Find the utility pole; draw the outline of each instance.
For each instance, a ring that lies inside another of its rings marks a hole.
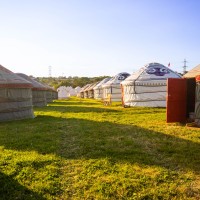
[[[188,61],[187,62],[185,58],[183,62],[184,63],[183,70],[183,75],[186,74],[187,71],[186,70],[187,67],[186,64]]]
[[[53,76],[51,74],[51,66],[49,66],[49,77]]]

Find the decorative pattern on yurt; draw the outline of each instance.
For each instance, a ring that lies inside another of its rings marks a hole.
[[[134,106],[155,107],[166,107],[167,79],[170,78],[182,78],[179,74],[175,72],[163,65],[158,63],[149,63],[136,72],[134,73],[121,83],[122,84],[123,102],[124,106]]]
[[[23,119],[28,118],[33,118],[34,116],[33,112],[32,99],[32,84],[24,79],[15,74],[9,70],[0,65],[0,121],[15,120]]]
[[[109,81],[102,85],[103,91],[103,98],[105,98],[109,95],[111,95],[111,101],[116,101],[114,102],[121,101],[122,97],[121,88],[120,83],[124,80],[129,76],[130,76],[130,74],[125,72],[121,72],[123,73],[120,73],[115,76],[109,80]]]
[[[99,99],[99,100],[103,98],[103,92],[102,85],[109,81],[111,78],[109,77],[107,78],[106,78],[101,81],[93,88],[94,92],[94,97],[95,99]]]
[[[15,73],[19,76],[30,82],[32,85],[32,100],[33,106],[35,106],[40,107],[45,106],[47,105],[46,98],[46,92],[47,88],[43,85],[30,77],[22,73]]]

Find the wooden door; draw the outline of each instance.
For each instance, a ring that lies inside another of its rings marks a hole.
[[[187,84],[186,79],[169,78],[167,82],[167,123],[172,122],[180,122],[185,123],[186,121],[187,98]]]

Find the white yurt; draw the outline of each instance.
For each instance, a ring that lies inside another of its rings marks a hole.
[[[90,88],[92,84],[88,84],[88,85],[84,90],[84,98],[89,98],[89,93],[88,89]]]
[[[58,99],[67,99],[68,97],[68,88],[65,86],[61,86],[57,89],[58,95]]]
[[[103,98],[103,92],[102,85],[109,81],[111,78],[109,77],[107,78],[106,78],[101,81],[93,88],[94,92],[94,97],[95,99],[99,99],[99,100]]]
[[[43,85],[30,77],[22,73],[15,73],[19,76],[30,82],[32,85],[32,100],[33,106],[40,107],[42,107],[47,105],[46,98],[46,94],[47,88]]]
[[[94,87],[100,82],[97,82],[93,84],[87,89],[88,91],[88,98],[94,98]]]
[[[72,87],[71,87],[69,91],[69,96],[77,96],[76,90]]]
[[[130,74],[126,72],[121,72],[123,73],[120,73],[115,76],[109,80],[109,81],[102,85],[103,91],[103,98],[105,98],[109,95],[111,95],[111,101],[121,101],[122,97],[121,91],[121,87],[120,83],[124,80],[129,76],[130,76]]]
[[[16,120],[28,118],[34,118],[32,102],[32,84],[24,79],[15,74],[9,70],[0,65],[0,121]]]
[[[182,78],[179,74],[175,72],[163,65],[158,63],[149,63],[134,73],[121,83],[122,87],[123,98],[123,102],[124,106],[132,106],[153,107],[166,107],[167,84],[167,79],[170,78]]]
[[[87,85],[83,86],[79,93],[80,98],[84,98],[84,91],[88,86],[90,84],[85,84]]]
[[[75,88],[76,94],[77,95],[75,96],[80,97],[80,92],[82,88],[78,86]]]

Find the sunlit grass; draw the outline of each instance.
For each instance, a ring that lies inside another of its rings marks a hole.
[[[166,124],[165,119],[165,114],[166,110],[163,108],[123,108],[120,103],[114,103],[110,106],[104,107],[100,101],[85,99],[72,98],[68,100],[56,101],[43,108],[35,108],[36,119],[12,122],[0,123],[0,182],[3,186],[0,190],[0,196],[4,199],[105,199],[200,199],[200,133],[199,129],[191,128],[178,124]]]

